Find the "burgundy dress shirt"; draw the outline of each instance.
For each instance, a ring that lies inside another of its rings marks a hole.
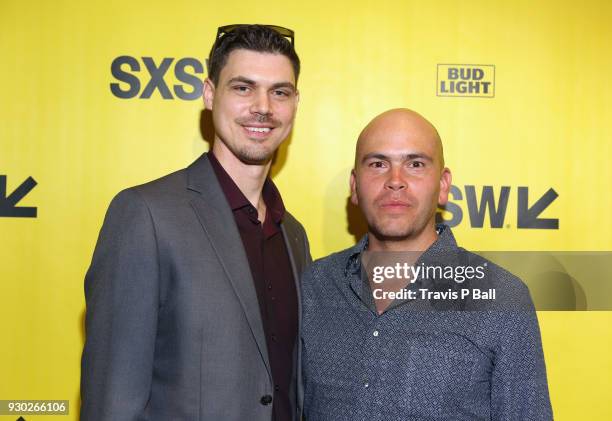
[[[247,199],[211,151],[208,157],[214,171],[234,216],[248,260],[258,298],[259,304],[268,350],[268,354],[274,383],[273,414],[273,421],[291,421],[295,412],[291,405],[290,391],[295,389],[291,387],[292,376],[295,370],[294,351],[297,342],[298,316],[297,292],[287,249],[280,226],[285,210],[280,194],[272,181],[268,178],[264,183],[262,194],[267,210],[263,225],[258,219],[258,211]]]

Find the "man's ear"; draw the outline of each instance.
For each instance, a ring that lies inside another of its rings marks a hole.
[[[296,90],[295,93],[294,109],[294,113],[296,113],[298,108],[300,98],[300,94],[298,90]]]
[[[355,169],[351,170],[350,180],[350,184],[351,196],[350,198],[353,205],[358,206],[358,199],[356,189],[356,178]]]
[[[215,86],[213,82],[208,78],[207,77],[204,81],[203,92],[203,96],[205,108],[209,110],[212,110],[212,106],[214,98],[215,92]]]
[[[442,172],[440,179],[440,190],[438,200],[438,205],[441,206],[446,205],[448,201],[448,197],[452,182],[452,177],[451,173],[449,169],[445,167]]]

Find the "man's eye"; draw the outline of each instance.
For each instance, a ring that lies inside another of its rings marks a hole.
[[[282,90],[274,90],[273,92],[275,96],[284,97],[289,97],[290,95],[290,93],[286,91]]]
[[[236,85],[238,86],[234,86],[233,89],[234,90],[240,93],[243,93],[248,91],[249,89],[249,87],[244,85]]]
[[[413,161],[411,162],[410,162],[409,166],[415,168],[420,168],[425,166],[425,164],[423,162],[419,161]]]
[[[370,167],[375,168],[384,168],[384,166],[385,166],[383,161],[374,161],[369,164]]]

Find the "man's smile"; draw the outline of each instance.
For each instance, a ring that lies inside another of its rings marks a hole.
[[[274,129],[274,127],[270,125],[260,125],[251,124],[247,125],[241,125],[247,137],[251,139],[263,140],[268,138]]]

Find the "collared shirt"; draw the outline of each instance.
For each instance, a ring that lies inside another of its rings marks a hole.
[[[527,288],[520,280],[501,268],[458,247],[449,227],[441,227],[436,242],[420,257],[419,262],[450,262],[453,266],[464,261],[488,265],[487,286],[495,288],[504,306],[495,305],[475,306],[468,300],[456,300],[440,308],[426,300],[395,300],[380,316],[375,309],[367,280],[362,276],[361,257],[367,246],[367,236],[351,248],[317,261],[302,276],[303,319],[302,336],[305,391],[304,411],[307,421],[444,420],[552,420],[539,328]],[[436,281],[428,282],[418,280],[410,289],[427,287],[432,290],[441,290]]]
[[[265,333],[269,359],[274,383],[273,412],[273,420],[278,421],[292,420],[294,412],[291,406],[290,393],[295,390],[291,384],[294,371],[294,349],[296,344],[298,319],[297,310],[297,293],[287,249],[280,226],[285,210],[280,194],[271,180],[266,178],[261,195],[266,205],[266,215],[263,224],[258,220],[258,210],[250,203],[213,154],[209,152],[208,157],[234,216],[248,260],[258,298],[259,306]]]

